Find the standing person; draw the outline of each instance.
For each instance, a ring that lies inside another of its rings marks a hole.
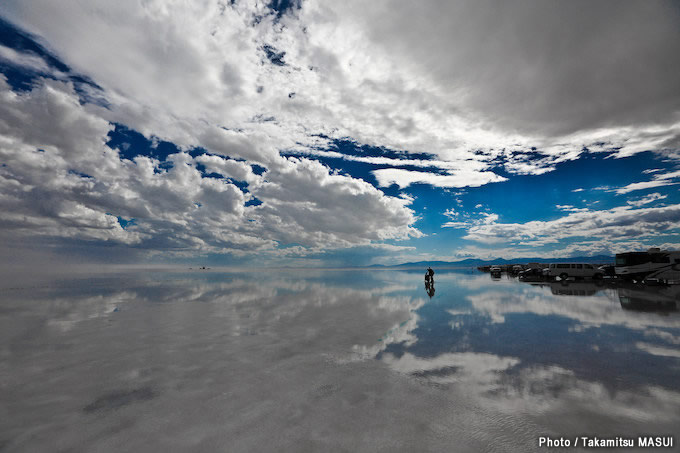
[[[434,272],[432,268],[431,270],[431,267],[428,267],[427,272],[431,279],[434,275]]]

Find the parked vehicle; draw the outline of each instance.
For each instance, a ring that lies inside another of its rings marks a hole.
[[[645,252],[633,252],[616,254],[615,272],[618,277],[628,280],[658,279],[663,280],[675,280],[680,274],[680,251],[663,251],[658,248],[652,248]]]
[[[549,278],[560,277],[561,280],[565,280],[572,277],[577,278],[586,278],[599,279],[603,278],[603,272],[599,269],[588,263],[551,263],[547,269],[547,275]]]
[[[598,268],[602,273],[604,277],[615,277],[616,275],[615,270],[615,266],[611,265],[603,265]]]
[[[537,282],[544,281],[543,270],[538,268],[531,268],[523,271],[519,273],[519,280],[527,282]]]

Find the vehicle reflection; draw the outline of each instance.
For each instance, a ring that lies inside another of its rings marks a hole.
[[[617,294],[621,307],[627,310],[648,311],[675,311],[680,300],[680,285],[662,285],[658,286],[618,281],[610,281],[594,280],[592,281],[564,281],[531,283],[532,286],[550,288],[551,294],[558,296],[577,296],[586,297],[593,296],[606,291],[612,291]]]
[[[626,310],[648,312],[668,312],[677,311],[678,300],[680,300],[680,286],[676,285],[670,286],[650,286],[642,285],[632,286],[620,288],[618,294],[621,307]]]
[[[600,283],[592,281],[575,281],[563,280],[553,282],[537,284],[532,284],[535,286],[540,286],[549,287],[553,295],[564,296],[592,296],[596,294],[605,287]]]

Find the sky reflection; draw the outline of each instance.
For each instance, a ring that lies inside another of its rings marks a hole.
[[[676,305],[680,297],[680,287],[618,286],[602,282],[581,282],[529,284],[506,278],[495,279],[486,274],[452,272],[438,277],[437,298],[417,310],[418,324],[410,333],[415,339],[407,343],[395,341],[381,350],[376,356],[395,370],[436,385],[455,387],[478,397],[479,401],[504,412],[550,415],[556,423],[566,413],[609,419],[629,418],[628,422],[640,422],[678,420],[680,355],[680,317]],[[580,426],[574,418],[568,423]]]
[[[14,451],[34,451],[56,443],[65,450],[79,445],[102,451],[204,447],[229,441],[238,452],[276,445],[300,450],[341,449],[372,451],[377,444],[403,450],[442,450],[455,439],[461,451],[489,450],[524,451],[534,449],[538,434],[591,434],[671,433],[679,420],[680,323],[677,288],[618,287],[604,283],[528,284],[469,271],[437,272],[435,293],[431,298],[424,287],[422,271],[292,271],[230,274],[203,272],[104,276],[20,286],[4,283],[0,298],[0,373],[4,404],[0,425],[0,445]]]

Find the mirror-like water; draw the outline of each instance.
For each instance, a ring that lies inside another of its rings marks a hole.
[[[633,438],[639,435],[676,435],[680,415],[680,286],[652,287],[586,282],[529,284],[470,271],[437,272],[434,285],[424,285],[422,271],[269,271],[262,273],[170,273],[81,278],[29,284],[3,283],[0,299],[0,451],[534,451],[541,436],[574,438],[579,435]]]

